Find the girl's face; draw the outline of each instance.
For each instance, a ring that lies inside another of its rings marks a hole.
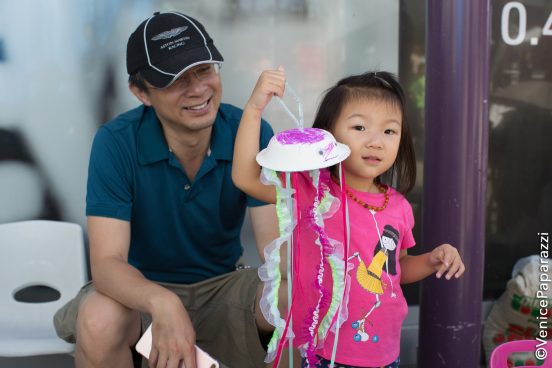
[[[399,107],[395,106],[388,102],[365,98],[361,98],[350,101],[346,104],[334,126],[333,133],[337,141],[348,145],[351,150],[351,154],[343,163],[346,181],[349,186],[357,190],[373,192],[379,192],[373,183],[374,178],[384,173],[392,166],[396,159],[398,151],[401,135],[402,114]]]
[[[381,238],[382,243],[382,247],[388,250],[388,251],[392,251],[395,250],[396,246],[396,244],[393,239],[390,238],[386,236],[382,236],[382,240]]]

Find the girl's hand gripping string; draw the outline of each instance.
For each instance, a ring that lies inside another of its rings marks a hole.
[[[449,280],[453,277],[458,278],[464,273],[465,267],[459,254],[456,248],[448,244],[442,244],[431,251],[429,255],[429,261],[437,273],[435,277],[440,278],[446,273],[446,279]]]
[[[259,151],[259,142],[262,113],[272,98],[274,96],[283,97],[285,86],[285,73],[283,67],[280,67],[276,70],[268,70],[263,72],[259,78],[249,99],[245,106],[240,123],[235,141],[234,150],[234,156],[232,172],[232,178],[235,185],[246,194],[267,203],[276,203],[276,191],[274,186],[267,186],[262,183],[260,179],[261,168],[257,163],[255,158]]]
[[[256,112],[261,114],[272,98],[274,96],[283,97],[285,88],[285,73],[283,67],[279,66],[277,70],[269,70],[262,72],[246,105],[244,110],[250,112]]]

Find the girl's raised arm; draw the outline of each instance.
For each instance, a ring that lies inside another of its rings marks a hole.
[[[259,146],[261,119],[263,111],[274,95],[283,97],[285,86],[285,74],[283,68],[280,67],[276,70],[272,70],[264,71],[259,78],[253,91],[251,96],[245,106],[238,130],[235,142],[232,175],[233,182],[238,188],[247,194],[259,200],[269,203],[276,203],[276,192],[274,186],[265,186],[260,180],[260,174],[261,168],[256,161],[256,156],[259,151]]]

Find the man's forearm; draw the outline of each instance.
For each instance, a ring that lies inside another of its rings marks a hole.
[[[92,275],[96,290],[131,309],[138,310],[153,315],[155,311],[154,307],[162,301],[171,299],[175,297],[173,293],[151,281],[146,279],[137,269],[122,260],[111,259],[95,263],[92,268]]]

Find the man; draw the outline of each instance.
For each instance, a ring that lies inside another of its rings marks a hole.
[[[94,140],[90,159],[87,192],[87,209],[91,267],[93,283],[85,286],[76,298],[55,314],[55,323],[59,336],[76,344],[75,361],[77,367],[132,367],[132,350],[151,317],[153,338],[150,366],[176,368],[181,360],[187,368],[195,368],[195,342],[229,367],[262,367],[265,353],[260,340],[274,329],[264,319],[257,304],[262,289],[255,269],[235,269],[242,252],[239,236],[246,208],[249,205],[257,244],[264,246],[278,236],[274,208],[248,198],[233,185],[231,178],[234,139],[242,110],[220,102],[222,91],[219,70],[223,59],[202,25],[197,20],[180,13],[172,12],[154,15],[142,23],[129,38],[127,48],[127,66],[130,90],[143,104],[123,114],[101,127]],[[269,125],[264,121],[260,146],[265,147],[273,133]]]

